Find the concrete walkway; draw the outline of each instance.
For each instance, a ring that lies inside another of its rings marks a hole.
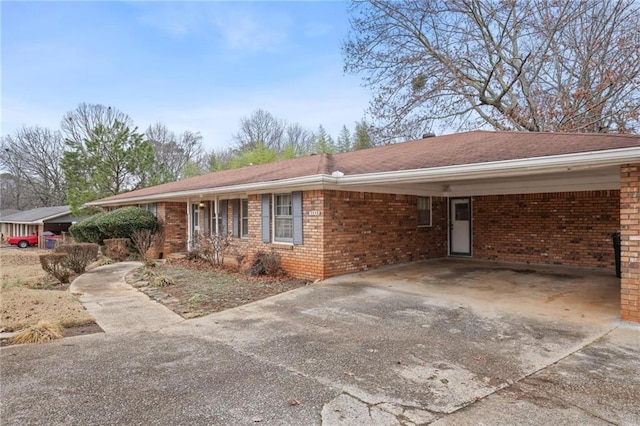
[[[147,296],[126,283],[124,278],[127,273],[143,265],[138,262],[123,262],[96,268],[83,274],[73,281],[70,287],[70,292],[78,296],[85,308],[95,319],[98,325],[108,334],[122,334],[142,332],[153,332],[182,321],[181,317],[163,305],[152,300]]]

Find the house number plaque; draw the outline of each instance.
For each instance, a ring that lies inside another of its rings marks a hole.
[[[320,216],[321,212],[317,210],[312,210],[314,211],[309,211],[309,216]]]

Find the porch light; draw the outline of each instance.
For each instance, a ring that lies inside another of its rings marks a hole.
[[[205,203],[201,201],[200,203],[199,201],[198,207],[202,209],[205,208]]]

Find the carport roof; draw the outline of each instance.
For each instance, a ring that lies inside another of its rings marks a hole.
[[[51,207],[45,207],[37,208],[25,211],[21,211],[4,217],[0,220],[1,223],[38,224],[69,214],[71,210],[69,206],[55,206]]]
[[[359,183],[368,182],[373,184],[403,176],[415,175],[434,172],[442,176],[461,172],[457,166],[473,166],[475,171],[490,166],[495,170],[506,167],[523,169],[553,163],[556,168],[565,165],[576,166],[580,161],[595,163],[609,154],[614,155],[608,160],[620,164],[632,161],[640,161],[640,135],[547,133],[488,131],[473,131],[465,133],[446,135],[338,154],[322,154],[217,172],[117,195],[93,202],[88,204],[105,205],[126,202],[161,199],[163,195],[182,196],[201,194],[209,190],[244,190],[263,191],[283,185]]]

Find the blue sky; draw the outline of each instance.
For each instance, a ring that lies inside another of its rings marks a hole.
[[[296,122],[314,132],[321,123],[335,138],[344,123],[352,130],[355,121],[364,118],[370,95],[357,76],[344,75],[341,43],[349,32],[346,2],[23,2],[1,1],[2,135],[10,134],[23,125],[37,125],[57,129],[63,115],[83,102],[110,105],[130,115],[141,131],[158,120],[177,132],[188,130],[202,132],[205,148],[223,148],[229,146],[242,118],[260,107],[289,122]]]

